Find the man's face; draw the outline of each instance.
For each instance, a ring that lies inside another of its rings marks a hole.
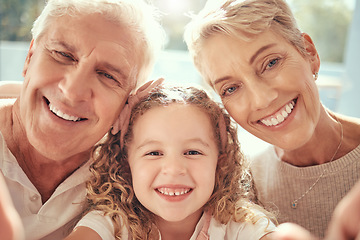
[[[44,34],[36,41],[32,42],[25,64],[23,74],[25,79],[20,99],[20,116],[22,124],[31,145],[41,154],[48,158],[60,161],[76,155],[88,150],[98,141],[99,141],[110,128],[119,114],[126,100],[129,93],[134,87],[136,83],[129,80],[129,75],[139,61],[133,50],[133,37],[129,29],[106,20],[100,15],[95,14],[76,17],[64,16],[54,20]]]

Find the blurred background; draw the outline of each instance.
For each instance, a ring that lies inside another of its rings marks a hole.
[[[300,29],[310,35],[315,43],[321,59],[321,66],[317,83],[319,88],[321,100],[329,109],[354,117],[360,117],[360,0],[287,0],[298,22]],[[186,45],[183,40],[183,33],[185,25],[190,21],[188,13],[196,13],[205,6],[206,0],[152,0],[151,2],[163,12],[162,24],[167,34],[167,42],[164,50],[160,55],[153,71],[151,78],[165,77],[167,81],[199,84],[205,87],[200,76],[194,67],[187,51]],[[0,0],[0,81],[23,81],[21,73],[31,38],[30,30],[33,22],[40,13],[44,5],[44,0]],[[239,139],[246,154],[251,155],[267,146],[266,143],[249,134],[239,127]]]

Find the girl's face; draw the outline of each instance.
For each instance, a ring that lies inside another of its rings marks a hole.
[[[320,62],[316,49],[310,37],[304,33],[303,38],[306,50],[310,54],[306,58],[298,52],[296,48],[281,37],[270,31],[257,35],[254,40],[249,42],[218,34],[208,39],[204,46],[201,54],[203,70],[212,85],[221,98],[225,107],[234,120],[241,125],[244,129],[263,140],[284,149],[292,150],[302,146],[310,139],[318,122],[320,114],[320,105],[318,90],[313,77],[314,72],[318,72]]]
[[[135,194],[141,204],[163,220],[170,222],[193,221],[198,220],[202,213],[202,207],[206,204],[213,192],[215,181],[215,175],[218,157],[218,148],[214,138],[213,129],[209,117],[196,106],[172,103],[168,106],[150,109],[136,120],[133,127],[133,139],[128,148],[128,159],[131,171]]]

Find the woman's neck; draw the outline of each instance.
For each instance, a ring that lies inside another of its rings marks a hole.
[[[325,112],[320,118],[312,136],[309,141],[302,146],[296,149],[290,150],[286,150],[276,147],[275,148],[277,154],[281,160],[295,166],[302,167],[317,165],[325,163],[330,162],[346,154],[346,151],[344,154],[344,130],[343,121],[338,120],[336,116],[332,113]]]

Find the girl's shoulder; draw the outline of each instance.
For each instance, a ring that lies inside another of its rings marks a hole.
[[[267,234],[275,230],[276,226],[265,214],[255,208],[256,216],[254,216],[253,221],[230,221],[226,224],[221,224],[213,218],[210,224],[209,231],[210,238],[217,239],[239,239],[258,240]]]

